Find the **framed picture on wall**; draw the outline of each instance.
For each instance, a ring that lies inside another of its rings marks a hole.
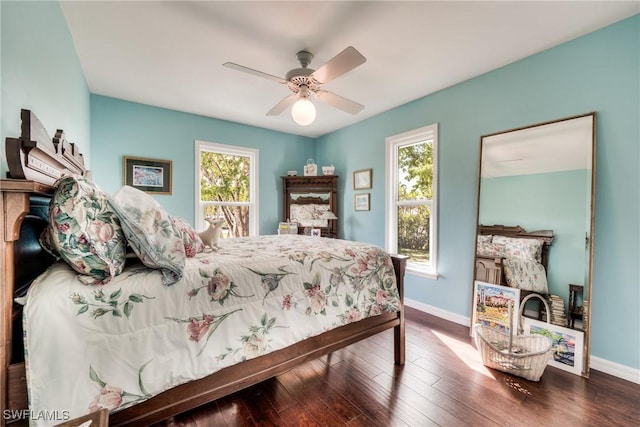
[[[359,170],[353,172],[353,186],[354,190],[368,189],[372,188],[372,169],[371,168],[367,169]]]
[[[172,194],[172,161],[166,160],[124,156],[123,161],[123,183],[148,193],[169,195]]]
[[[356,194],[354,197],[354,209],[357,211],[369,211],[370,209],[370,195],[369,193],[365,193],[363,194]]]

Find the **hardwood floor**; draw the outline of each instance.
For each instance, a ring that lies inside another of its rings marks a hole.
[[[483,367],[479,356],[468,335],[469,329],[407,307],[406,317],[407,361],[403,367],[393,364],[392,331],[387,331],[327,356],[302,365],[282,375],[176,417],[157,426],[177,427],[242,426],[552,426],[640,426],[640,386],[597,371],[591,371],[591,378],[585,379],[548,366],[540,382],[532,382]]]

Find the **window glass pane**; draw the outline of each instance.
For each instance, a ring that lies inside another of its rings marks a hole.
[[[398,252],[403,255],[407,255],[411,257],[411,262],[428,264],[430,260],[430,250],[429,246],[430,236],[430,224],[431,218],[429,206],[420,205],[422,206],[402,206],[398,207],[397,215],[398,219]]]
[[[200,200],[205,201],[249,202],[250,190],[250,158],[245,156],[232,155],[201,151],[200,173],[201,189]]]
[[[433,195],[432,187],[433,179],[433,159],[432,140],[409,145],[402,146],[398,148],[398,200],[408,200],[431,199]]]
[[[215,218],[219,218],[224,220],[221,231],[220,238],[239,237],[244,237],[249,235],[249,206],[204,206],[204,218],[210,217]],[[205,222],[201,229],[203,230],[208,227],[208,223]]]

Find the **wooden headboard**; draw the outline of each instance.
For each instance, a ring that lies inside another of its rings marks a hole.
[[[21,112],[21,136],[17,138],[6,138],[6,156],[9,169],[6,179],[0,180],[0,230],[2,245],[0,294],[2,309],[0,320],[0,414],[6,409],[26,409],[26,380],[24,376],[24,354],[22,334],[22,305],[15,303],[15,298],[24,296],[33,280],[54,262],[54,258],[45,252],[37,241],[48,220],[49,203],[54,190],[54,183],[60,177],[67,174],[86,175],[83,157],[75,145],[66,141],[62,130],[58,129],[52,139],[38,118],[28,109]]]

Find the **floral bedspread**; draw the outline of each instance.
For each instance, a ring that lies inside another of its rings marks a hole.
[[[24,311],[27,376],[31,411],[68,411],[72,418],[103,408],[115,411],[142,401],[182,383],[203,377],[230,365],[268,353],[339,326],[367,317],[398,310],[400,305],[391,258],[383,250],[373,245],[340,240],[292,235],[252,237],[222,240],[218,251],[201,253],[187,260],[183,278],[173,286],[163,286],[160,273],[135,262],[104,286],[86,286],[79,281],[75,272],[64,263],[56,263],[33,284],[27,297]]]

